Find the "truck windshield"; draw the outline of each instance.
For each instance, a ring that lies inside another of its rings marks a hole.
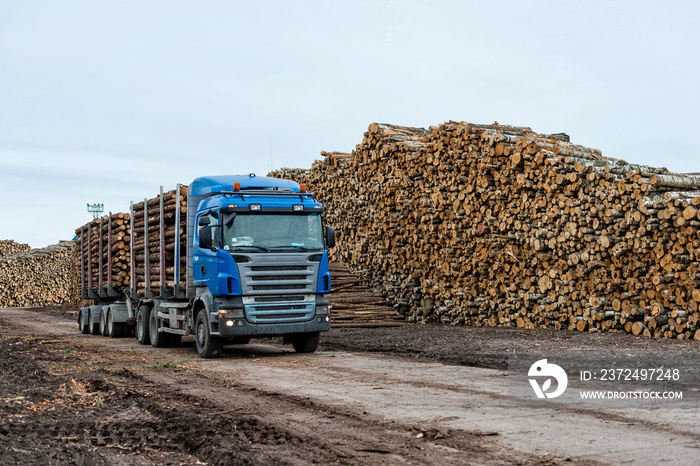
[[[289,250],[296,251],[323,250],[324,246],[322,222],[320,214],[267,214],[261,213],[251,214],[239,213],[239,214],[227,216],[223,225],[223,246],[225,250],[230,251],[264,252]]]

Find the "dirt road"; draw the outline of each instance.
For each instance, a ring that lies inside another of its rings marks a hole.
[[[4,463],[153,464],[313,464],[538,464],[657,463],[697,464],[700,459],[700,408],[578,410],[561,408],[542,409],[518,408],[508,404],[504,358],[489,350],[502,333],[491,329],[471,329],[471,344],[484,337],[483,356],[481,367],[450,361],[450,345],[464,346],[462,341],[443,341],[442,350],[428,351],[436,342],[435,331],[413,328],[332,331],[323,340],[321,352],[302,356],[275,342],[227,347],[221,360],[201,360],[190,341],[169,350],[139,345],[134,338],[112,339],[78,334],[77,325],[64,314],[20,309],[0,309],[0,369],[4,374],[0,384],[0,461]],[[610,349],[609,338],[622,348],[650,346],[682,352],[685,357],[698,357],[695,343],[629,339],[604,336],[601,344]],[[529,345],[552,346],[552,336],[531,332],[508,343],[513,348]],[[559,346],[578,345],[582,335],[561,332]],[[411,350],[411,341],[421,343],[422,351]],[[467,330],[457,330],[451,334],[461,338]],[[396,349],[381,348],[380,340]]]

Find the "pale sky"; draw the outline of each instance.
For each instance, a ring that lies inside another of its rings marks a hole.
[[[601,149],[604,155],[636,163],[667,167],[674,172],[700,172],[698,133],[700,126],[700,3],[693,1],[342,1],[78,1],[0,0],[0,237],[40,247],[73,237],[73,230],[91,219],[87,203],[104,203],[106,211],[128,211],[129,200],[142,200],[203,175],[265,173],[281,167],[309,168],[322,150],[352,151],[371,122],[427,127],[451,120],[528,126],[540,133],[567,132],[573,143]]]

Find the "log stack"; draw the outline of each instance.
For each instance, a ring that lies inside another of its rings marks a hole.
[[[373,123],[352,154],[327,153],[308,170],[282,169],[270,175],[304,181],[326,208],[326,222],[339,229],[338,244],[330,257],[364,273],[408,320],[479,326],[546,327],[586,331],[610,331],[680,339],[699,338],[697,309],[700,303],[700,176],[673,174],[664,169],[637,165],[602,156],[601,151],[572,144],[566,134],[538,134],[526,127],[449,122],[427,129]]]
[[[342,264],[334,262],[329,265],[332,278],[333,292],[326,296],[332,307],[334,327],[366,327],[391,327],[405,325],[405,320],[386,301],[383,295],[369,286],[366,279],[362,275],[352,272]]]
[[[4,256],[13,255],[19,253],[27,252],[31,249],[29,245],[17,243],[13,240],[0,240],[0,257]]]
[[[101,217],[75,230],[77,241],[75,252],[79,278],[81,274],[81,266],[85,293],[88,289],[97,294],[101,293],[100,288],[104,292],[111,286],[113,291],[119,293],[129,288],[130,245],[130,215],[126,213],[116,213]]]
[[[184,287],[186,280],[186,238],[187,186],[179,186],[179,200],[176,189],[162,194],[162,207],[163,213],[161,217],[161,195],[133,205],[134,224],[135,278],[137,294],[143,296],[147,295],[147,290],[155,296],[160,296],[162,283],[166,291],[173,293],[175,284],[175,243],[177,229],[179,229],[180,255],[179,279],[180,286]],[[176,225],[176,213],[179,209],[179,225]],[[161,263],[164,271],[161,277]]]
[[[74,266],[72,252],[74,245],[73,241],[62,241],[57,244],[39,249],[29,249],[21,246],[21,252],[0,256],[0,307],[48,306],[53,305],[75,305],[78,300],[76,267]]]

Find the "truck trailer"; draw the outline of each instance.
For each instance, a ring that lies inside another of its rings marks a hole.
[[[95,304],[80,308],[78,318],[80,332],[116,337],[134,334],[141,344],[162,347],[178,344],[184,335],[194,335],[199,356],[206,358],[219,357],[224,345],[248,343],[251,338],[281,336],[299,352],[315,352],[321,332],[331,330],[331,306],[323,295],[331,291],[328,252],[335,244],[335,229],[322,223],[323,207],[304,186],[293,181],[248,175],[198,177],[187,188],[179,184],[166,203],[162,187],[160,197],[135,204],[131,203],[128,234],[128,270],[115,270],[113,256],[116,249],[112,214],[99,219],[99,226],[86,225],[80,228],[78,240],[81,296]],[[115,288],[115,277],[128,275],[124,289]]]

